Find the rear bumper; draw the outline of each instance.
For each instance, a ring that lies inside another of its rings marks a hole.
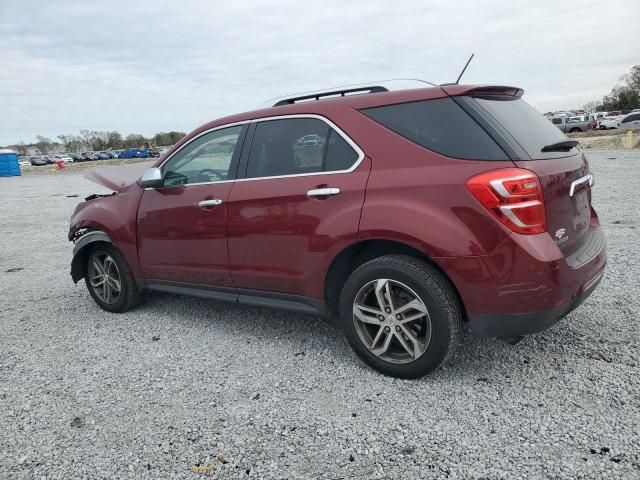
[[[483,256],[434,259],[449,276],[459,293],[464,306],[471,331],[479,335],[507,337],[538,332],[550,327],[574,309],[592,293],[603,276],[606,263],[606,242],[596,217],[593,217],[585,244],[569,256],[564,256],[549,234],[529,235],[511,234],[502,245],[489,255]]]
[[[584,286],[581,293],[570,301],[547,310],[531,312],[503,314],[478,314],[469,316],[469,323],[471,332],[479,336],[490,337],[510,337],[530,334],[542,331],[554,325],[576,308],[591,295],[602,279],[605,270],[602,270],[598,275]]]

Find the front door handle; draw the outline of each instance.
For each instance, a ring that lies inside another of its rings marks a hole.
[[[311,197],[332,196],[340,193],[340,188],[334,187],[328,187],[324,188],[320,188],[309,190],[306,196]]]
[[[223,201],[219,199],[211,199],[207,200],[199,201],[198,206],[201,208],[208,209],[219,206],[223,203]]]

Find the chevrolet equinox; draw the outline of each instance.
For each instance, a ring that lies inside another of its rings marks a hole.
[[[513,340],[552,326],[589,296],[602,278],[606,260],[605,239],[591,201],[592,175],[584,155],[572,141],[522,99],[522,89],[502,86],[431,85],[427,88],[393,91],[381,86],[333,91],[284,99],[269,108],[215,120],[190,133],[154,163],[92,170],[87,177],[113,191],[108,195],[92,195],[74,209],[68,238],[75,244],[71,268],[74,283],[84,278],[90,294],[102,309],[120,313],[137,306],[145,289],[297,311],[324,316],[338,323],[356,353],[372,367],[388,375],[414,379],[436,369],[454,349],[463,328],[479,335]]]

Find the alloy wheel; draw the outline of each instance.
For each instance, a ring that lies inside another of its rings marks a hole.
[[[424,354],[428,347],[431,339],[431,321],[427,307],[420,297],[408,286],[400,282],[389,279],[378,279],[365,284],[357,294],[353,303],[353,319],[356,331],[360,339],[371,353],[388,362],[398,364],[410,363]]]
[[[112,304],[118,301],[121,291],[121,277],[117,265],[111,256],[104,252],[97,251],[92,254],[89,260],[88,269],[89,282],[96,296],[103,302],[107,304]]]

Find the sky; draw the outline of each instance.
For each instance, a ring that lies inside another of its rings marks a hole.
[[[640,64],[640,0],[566,2],[553,0],[523,1],[345,1],[244,1],[240,2],[141,0],[0,0],[0,145],[34,141],[36,135],[77,134],[80,129],[116,131],[149,135],[162,131],[191,131],[203,123],[222,116],[258,108],[266,99],[291,93],[390,78],[420,78],[436,83],[453,82],[471,53],[476,53],[461,83],[514,85],[525,89],[525,99],[540,111],[575,108],[605,95],[633,65]]]

